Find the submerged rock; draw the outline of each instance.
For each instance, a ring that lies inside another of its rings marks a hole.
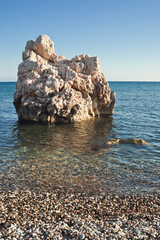
[[[111,91],[107,82],[102,72],[101,73],[100,63],[97,57],[90,57],[87,55],[80,55],[68,60],[63,56],[58,56],[54,51],[54,45],[47,35],[41,35],[34,41],[32,40],[27,42],[25,49],[22,55],[23,61],[18,68],[18,79],[16,87],[16,92],[14,96],[14,103],[18,116],[20,120],[50,122],[68,122],[79,121],[103,115],[110,115],[114,113],[115,97],[115,93]]]
[[[112,139],[106,142],[107,145],[111,145],[123,143],[124,144],[131,144],[140,145],[144,145],[148,143],[144,140],[133,138],[135,139]]]

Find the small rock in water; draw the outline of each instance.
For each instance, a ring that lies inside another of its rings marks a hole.
[[[144,145],[148,143],[144,140],[140,139],[133,138],[135,139],[112,139],[106,142],[107,145],[111,145],[123,143],[124,144],[131,144],[140,145]]]

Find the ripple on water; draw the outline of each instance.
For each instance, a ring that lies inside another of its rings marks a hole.
[[[5,98],[9,98],[5,103],[11,113],[1,112],[0,135],[0,177],[1,187],[5,189],[13,189],[17,188],[24,189],[33,189],[38,191],[58,188],[66,189],[71,192],[76,191],[84,191],[89,194],[101,192],[134,193],[159,192],[160,176],[160,150],[159,125],[160,121],[158,117],[159,97],[159,92],[152,84],[145,88],[141,83],[139,88],[141,92],[134,90],[137,86],[135,83],[129,84],[112,83],[112,88],[117,92],[117,99],[115,115],[109,118],[104,118],[66,125],[55,125],[51,126],[47,125],[32,123],[19,124],[12,104],[12,99],[9,92],[5,91]],[[146,140],[150,145],[139,146],[123,144],[106,147],[106,141],[112,138],[138,138]],[[153,95],[157,105],[153,104]],[[0,109],[3,109],[1,102]],[[146,93],[148,97],[146,101]]]

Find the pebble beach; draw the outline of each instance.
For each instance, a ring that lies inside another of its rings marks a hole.
[[[156,194],[128,196],[124,195],[109,195],[104,194],[92,196],[88,196],[82,193],[69,193],[61,191],[57,191],[41,193],[36,193],[32,191],[16,191],[1,192],[0,197],[0,240],[7,239],[58,239],[106,239],[160,239],[160,196]]]

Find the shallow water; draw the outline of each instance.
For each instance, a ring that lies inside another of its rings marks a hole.
[[[116,91],[117,100],[116,104],[115,113],[112,117],[85,121],[80,123],[59,125],[29,124],[19,124],[13,105],[13,95],[15,91],[15,83],[0,83],[0,184],[1,190],[18,189],[26,189],[38,191],[56,189],[74,192],[84,192],[91,194],[102,192],[108,193],[109,192],[130,194],[160,192],[160,113],[160,83],[112,82],[110,85],[111,89]],[[149,145],[139,146],[123,144],[107,147],[106,142],[112,138],[138,138],[143,139],[149,143]]]

